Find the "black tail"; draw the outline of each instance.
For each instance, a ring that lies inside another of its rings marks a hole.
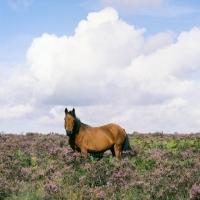
[[[126,133],[126,137],[123,145],[122,151],[126,151],[131,150],[132,152],[132,149],[130,145],[129,139]]]

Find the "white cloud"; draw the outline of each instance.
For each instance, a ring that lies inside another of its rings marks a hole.
[[[34,110],[33,109],[31,105],[26,104],[26,105],[21,104],[17,105],[11,105],[7,104],[9,105],[1,106],[0,111],[0,119],[3,120],[9,120],[17,118],[21,118],[26,117],[26,115],[30,113],[30,112]]]
[[[200,85],[197,75],[200,71],[200,29],[196,27],[188,32],[183,32],[175,39],[175,34],[170,31],[162,32],[146,38],[144,36],[145,29],[137,29],[132,25],[128,24],[120,19],[116,10],[112,8],[106,8],[99,12],[89,13],[87,20],[81,20],[75,31],[75,35],[70,37],[65,36],[61,37],[54,35],[44,34],[40,37],[34,39],[27,53],[27,66],[18,66],[8,80],[1,78],[0,82],[3,86],[0,90],[0,104],[4,119],[9,119],[9,112],[11,118],[24,118],[31,113],[38,126],[46,130],[53,131],[51,127],[64,133],[63,120],[65,107],[75,107],[77,114],[83,122],[93,125],[99,125],[111,122],[118,123],[129,132],[138,131],[152,132],[157,131],[173,132],[178,131],[184,132],[197,131],[200,124],[200,104],[198,100],[200,96],[198,89]]]
[[[62,119],[64,119],[63,115],[60,114],[63,113],[64,113],[63,106],[55,106],[51,108],[49,114],[50,114],[49,116],[45,115],[40,117],[39,119],[39,123],[47,125],[51,125],[52,127],[52,124],[62,124],[60,123],[64,124],[64,120]]]
[[[168,46],[172,44],[173,44],[175,35],[172,31],[169,31],[165,32],[161,32],[156,34],[152,36],[148,36],[146,40],[144,48],[144,52],[147,54],[151,53],[163,47]]]
[[[117,12],[112,8],[107,8],[98,13],[90,13],[87,20],[80,22],[76,30],[76,34],[72,37],[68,37],[64,36],[59,38],[57,36],[45,34],[40,38],[36,38],[29,49],[27,55],[27,59],[31,74],[34,78],[34,82],[32,90],[39,99],[47,101],[54,101],[54,95],[59,96],[58,101],[63,102],[63,99],[67,99],[67,103],[75,100],[78,104],[84,104],[108,102],[110,98],[107,94],[107,89],[112,86],[110,82],[110,78],[107,72],[111,69],[116,70],[124,67],[135,57],[140,53],[143,42],[142,34],[145,29],[139,29],[137,30],[133,27],[118,19]],[[107,17],[101,18],[102,15],[108,16]]]

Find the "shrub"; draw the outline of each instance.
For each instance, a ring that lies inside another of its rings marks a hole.
[[[157,200],[164,199],[193,199],[195,200],[200,199],[200,182],[199,178],[200,170],[200,133],[187,135],[183,134],[165,134],[161,133],[147,134],[143,134],[137,133],[133,134],[129,134],[130,143],[134,151],[123,153],[120,160],[116,159],[109,153],[90,155],[87,159],[83,158],[77,159],[68,144],[66,136],[53,133],[46,135],[36,133],[27,133],[26,135],[0,134],[0,200],[7,199],[65,199],[69,200],[80,199],[138,199],[142,200],[153,199]]]

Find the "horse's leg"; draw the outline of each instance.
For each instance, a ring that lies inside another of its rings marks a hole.
[[[80,152],[76,151],[75,150],[75,155],[76,157],[80,156]]]
[[[114,146],[114,150],[116,158],[119,158],[121,155],[122,145],[120,144],[115,144]]]
[[[115,154],[114,147],[113,145],[110,149],[110,150],[112,154],[114,158],[115,156]]]
[[[75,157],[76,161],[80,161],[80,152],[78,150],[75,150],[74,154],[75,152]]]
[[[81,155],[85,158],[87,158],[88,154],[88,153],[87,149],[81,149]]]

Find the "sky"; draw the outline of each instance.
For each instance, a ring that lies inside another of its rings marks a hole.
[[[64,111],[66,107],[70,110],[75,107],[77,117],[84,123],[94,126],[99,126],[110,123],[116,123],[125,129],[127,133],[139,132],[144,133],[154,132],[175,133],[195,133],[200,131],[200,12],[200,0],[175,0],[92,0],[0,0],[0,132],[9,133],[24,133],[29,132],[48,133],[53,132],[65,134],[64,125]]]

